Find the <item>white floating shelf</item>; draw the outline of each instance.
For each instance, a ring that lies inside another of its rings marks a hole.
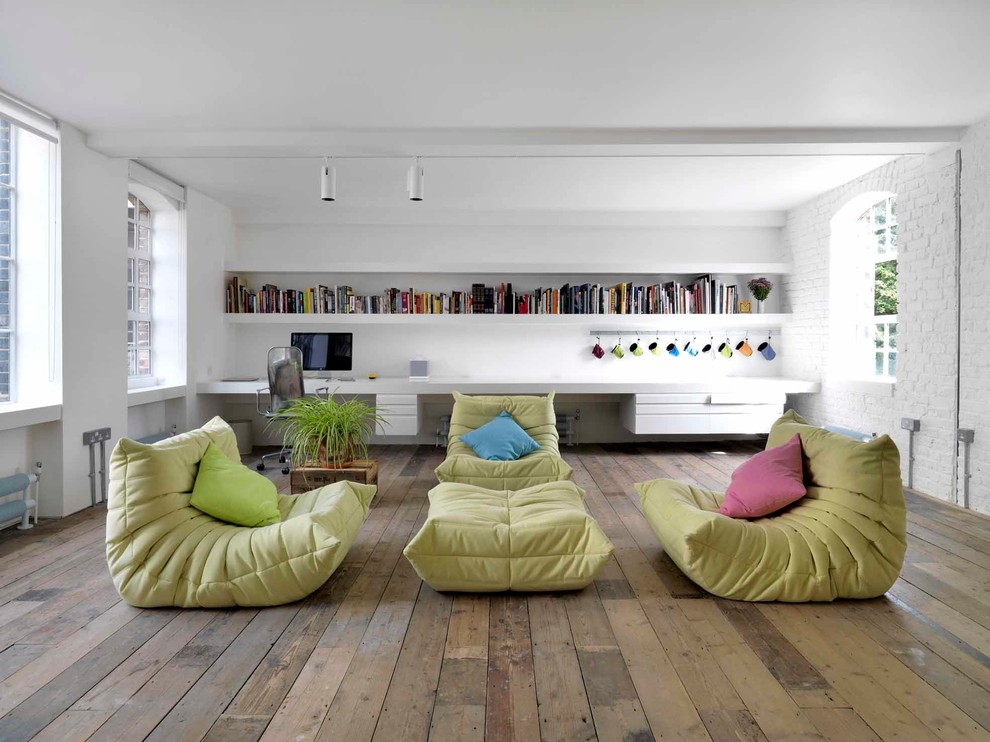
[[[694,276],[708,274],[755,275],[785,275],[792,273],[792,264],[785,262],[724,262],[702,263],[660,262],[651,264],[635,263],[521,263],[517,262],[479,263],[435,263],[419,262],[397,263],[337,263],[324,265],[280,263],[268,266],[251,262],[242,263],[232,262],[225,266],[226,272],[234,274],[266,273],[271,274],[411,274],[415,275],[446,274],[480,275],[487,274],[521,275],[538,274],[567,275],[626,275],[633,276],[683,274]]]
[[[557,327],[584,327],[605,330],[639,329],[648,330],[749,329],[778,328],[789,323],[792,317],[789,313],[760,314],[670,315],[569,315],[437,314],[225,314],[228,324],[261,325],[308,325],[337,326],[344,325],[515,326],[527,325]]]

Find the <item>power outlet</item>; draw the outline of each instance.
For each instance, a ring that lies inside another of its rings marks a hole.
[[[918,419],[903,417],[900,424],[902,429],[913,432],[918,432],[920,429],[920,419]]]
[[[89,446],[101,442],[108,441],[111,436],[111,429],[107,426],[106,428],[94,429],[83,433],[83,445]]]
[[[580,409],[575,409],[574,417],[575,421],[579,421],[581,418],[581,413]]]
[[[975,439],[975,430],[971,429],[964,429],[960,428],[957,432],[957,440],[962,443],[969,444],[973,443]]]

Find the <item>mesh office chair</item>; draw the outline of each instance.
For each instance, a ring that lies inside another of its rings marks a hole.
[[[256,390],[256,406],[258,413],[270,421],[283,417],[285,411],[293,401],[305,395],[302,351],[297,347],[274,347],[269,350],[267,363],[269,386]],[[278,458],[279,462],[283,464],[282,473],[287,475],[290,471],[291,451],[283,446],[278,452],[263,455],[257,466],[258,471],[264,471],[266,459]],[[269,403],[266,408],[262,408],[261,394],[269,395]],[[323,387],[316,390],[318,396],[322,391],[324,397],[328,397],[329,387]]]

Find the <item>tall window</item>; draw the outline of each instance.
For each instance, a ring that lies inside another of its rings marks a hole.
[[[869,252],[868,266],[872,268],[867,276],[871,284],[872,301],[870,305],[872,313],[862,319],[862,324],[868,338],[872,340],[873,356],[872,368],[876,377],[892,379],[896,377],[897,357],[897,314],[898,308],[897,285],[897,238],[896,197],[890,196],[874,204],[859,217],[859,222],[868,229],[865,249]]]
[[[14,264],[15,252],[13,219],[15,191],[13,153],[13,140],[15,128],[6,120],[0,118],[0,403],[11,401],[14,316],[13,312],[14,300]]]
[[[129,378],[152,377],[152,303],[153,233],[152,212],[145,203],[133,194],[128,194],[127,209],[128,226],[127,289],[127,357]]]

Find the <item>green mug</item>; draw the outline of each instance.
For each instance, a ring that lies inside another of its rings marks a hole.
[[[733,354],[732,348],[728,341],[721,344],[718,349],[718,353],[727,358],[731,358]]]
[[[640,341],[638,340],[630,345],[630,350],[634,356],[641,356],[644,354],[644,350]]]
[[[611,351],[612,355],[620,359],[624,357],[625,353],[622,347],[620,342],[613,347]]]

